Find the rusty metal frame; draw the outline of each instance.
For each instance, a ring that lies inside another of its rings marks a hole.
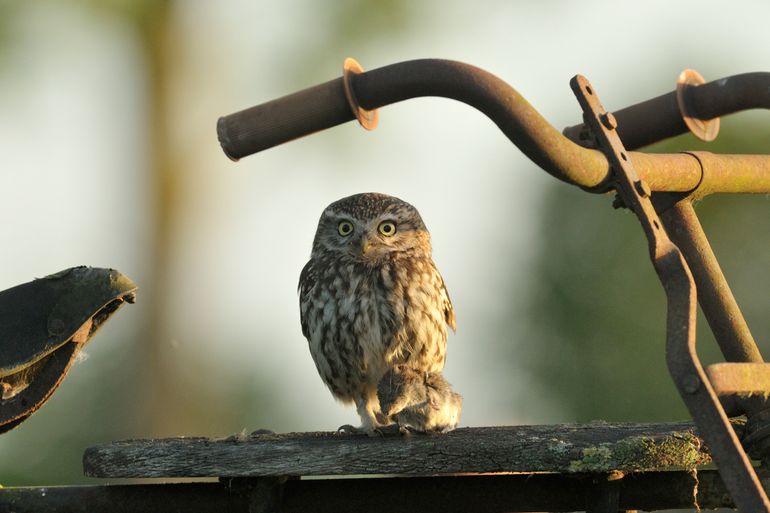
[[[770,368],[765,364],[692,207],[692,201],[717,192],[742,193],[770,193],[770,155],[717,155],[705,152],[652,154],[630,151],[689,130],[699,137],[712,140],[718,130],[719,116],[751,108],[770,108],[770,73],[747,73],[707,82],[695,72],[687,69],[677,80],[676,90],[612,113],[604,111],[586,79],[577,76],[572,85],[585,112],[585,122],[558,132],[510,85],[484,70],[456,61],[425,59],[398,63],[365,72],[347,73],[342,77],[218,119],[217,134],[224,151],[233,160],[357,118],[346,97],[354,97],[356,107],[368,111],[415,97],[438,96],[463,102],[486,114],[527,157],[555,178],[595,193],[618,190],[620,202],[636,212],[650,243],[651,258],[668,296],[667,365],[683,398],[712,451],[728,488],[741,508],[750,511],[770,511],[770,504],[744,451],[727,420],[726,412],[748,414],[747,430],[755,451],[770,463],[770,431],[770,411],[767,397],[740,398],[723,396],[724,408],[701,366],[695,350],[695,314],[696,296],[727,361],[719,370],[720,380],[730,385],[719,391],[750,388],[751,383],[734,379],[749,369],[770,383]]]
[[[617,122],[614,116],[603,108],[588,80],[578,75],[569,83],[584,112],[584,119],[610,163],[612,171],[611,188],[615,189],[624,204],[636,214],[648,239],[651,259],[666,293],[668,303],[666,357],[670,373],[681,395],[719,467],[720,474],[737,505],[743,511],[770,512],[770,503],[759,479],[701,365],[696,350],[696,290],[695,281],[683,254],[670,238],[652,202],[650,188],[637,174],[616,130]],[[680,240],[689,245],[691,259],[696,262],[699,275],[707,287],[701,297],[710,313],[709,321],[717,327],[717,336],[725,354],[740,361],[761,357],[709,248],[690,203],[685,199],[669,210],[668,219],[672,228],[684,228],[677,231]],[[728,318],[731,310],[739,314],[734,323]]]

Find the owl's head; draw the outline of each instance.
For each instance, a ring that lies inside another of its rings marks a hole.
[[[431,253],[430,236],[416,208],[398,198],[378,193],[363,193],[347,197],[334,202],[325,209],[321,216],[313,244],[313,256],[331,252],[340,255],[345,255],[355,260],[370,263],[376,263],[400,254],[429,257]]]

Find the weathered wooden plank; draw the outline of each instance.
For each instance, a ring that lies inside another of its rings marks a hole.
[[[463,428],[444,435],[385,436],[372,438],[362,435],[314,433],[263,434],[247,437],[233,437],[225,439],[185,438],[121,441],[89,448],[84,453],[84,470],[86,475],[96,477],[132,477],[293,476],[382,474],[412,475],[517,472],[605,473],[615,471],[634,472],[692,468],[710,462],[711,458],[691,423],[661,424],[626,424],[592,423],[579,425],[563,425]]]
[[[99,512],[122,513],[180,512],[191,513],[209,513],[213,511],[249,513],[247,496],[243,494],[233,493],[219,483],[177,483],[157,485],[68,486],[40,487],[17,487],[0,489],[0,511],[19,513],[90,513]]]
[[[55,512],[86,513],[105,511],[112,513],[146,513],[162,511],[250,513],[262,511],[278,511],[285,513],[389,513],[396,511],[410,511],[424,513],[499,513],[521,511],[583,511],[593,488],[599,485],[595,476],[554,474],[459,476],[392,478],[292,480],[285,483],[278,502],[274,502],[268,489],[258,486],[263,478],[227,480],[222,482],[95,486],[34,487],[0,489],[0,510],[18,513],[50,513]],[[716,471],[707,470],[696,473],[680,471],[633,474],[619,480],[619,507],[623,510],[653,510],[696,507],[707,509],[734,506]]]

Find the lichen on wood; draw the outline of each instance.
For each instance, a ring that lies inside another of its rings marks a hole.
[[[692,432],[685,431],[658,438],[653,438],[646,436],[633,436],[613,444],[605,443],[583,448],[579,458],[572,460],[569,465],[568,471],[573,473],[604,472],[620,469],[627,471],[641,471],[653,468],[660,470],[691,470],[702,464],[712,461],[708,453],[702,452],[702,440]]]

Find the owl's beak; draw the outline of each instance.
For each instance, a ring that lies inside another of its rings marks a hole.
[[[365,238],[362,241],[361,251],[364,256],[368,254],[374,247],[374,246],[371,241]]]

